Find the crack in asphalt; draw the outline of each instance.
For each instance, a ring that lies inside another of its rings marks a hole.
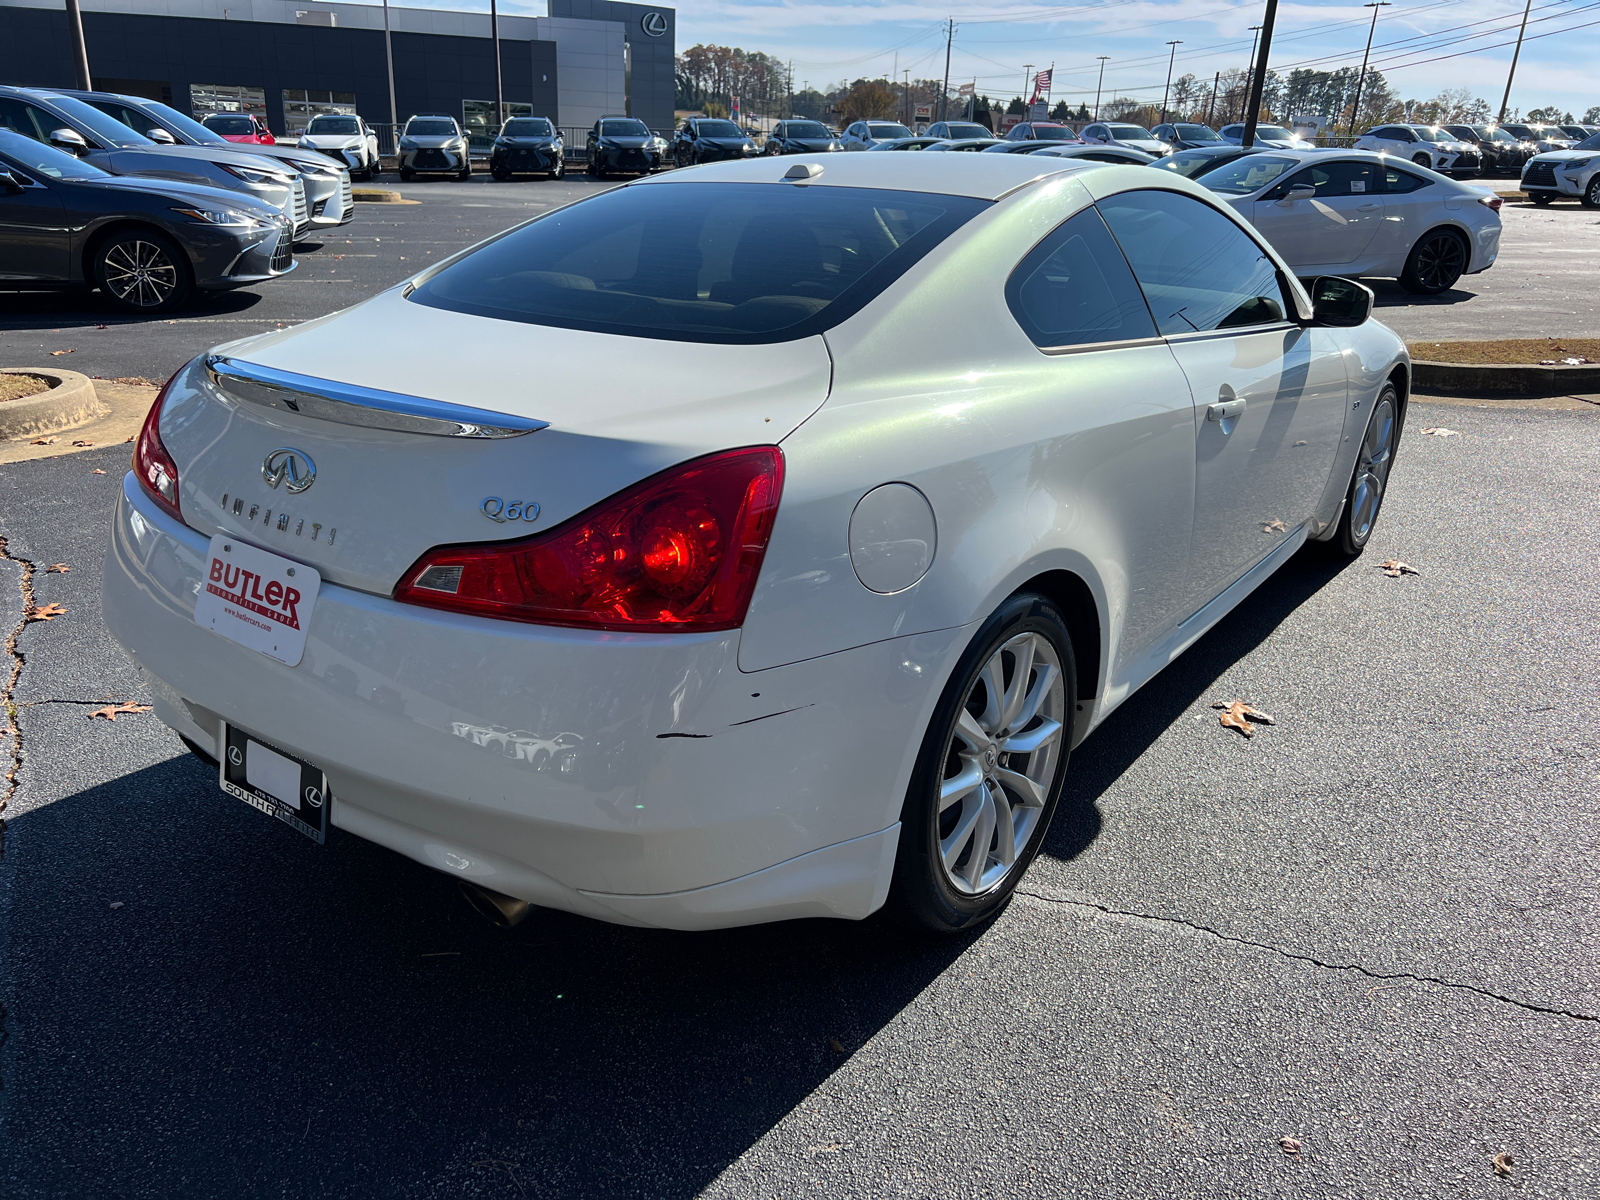
[[[1181,918],[1117,909],[1093,902],[1048,896],[1018,888],[1017,893],[1048,903],[1087,908],[1104,914],[1178,925],[1206,934],[1221,941],[1263,950],[1329,970],[1353,971],[1369,978],[1382,981],[1412,981],[1471,992],[1480,996],[1537,1013],[1562,1016],[1579,1021],[1600,1022],[1600,1016],[1561,1008],[1546,1006],[1504,995],[1470,984],[1406,972],[1387,973],[1372,970],[1358,964],[1331,962],[1271,944],[1224,933],[1205,925]]]
[[[32,580],[36,567],[32,561],[12,554],[9,549],[8,539],[0,535],[0,560],[18,563],[20,567],[21,612],[18,621],[6,638],[3,652],[10,666],[0,691],[0,702],[4,706],[5,726],[0,730],[9,740],[9,757],[0,791],[0,858],[4,850],[4,813],[17,787],[17,779],[22,763],[22,745],[17,706],[13,698],[26,660],[18,647],[19,636],[29,623],[34,604]]]

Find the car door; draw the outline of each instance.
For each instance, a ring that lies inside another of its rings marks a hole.
[[[1251,206],[1251,222],[1298,274],[1309,268],[1355,262],[1366,251],[1382,225],[1384,204],[1377,177],[1377,164],[1371,161],[1346,160],[1314,163],[1264,192]],[[1294,192],[1311,187],[1314,194],[1295,199]]]
[[[0,170],[10,171],[18,186],[0,191],[0,279],[11,281],[35,280],[65,282],[70,278],[70,238],[63,201],[52,188],[0,158]]]
[[[1331,330],[1302,326],[1287,318],[1294,310],[1275,262],[1242,228],[1211,206],[1190,195],[1152,189],[1117,193],[1098,205],[1138,279],[1157,326],[1184,371],[1195,399],[1197,423],[1194,520],[1188,581],[1190,611],[1197,611],[1278,547],[1312,516],[1324,491],[1343,431],[1347,385],[1341,345]]]
[[[1031,463],[1041,512],[1071,510],[1076,498],[1093,496],[1097,519],[1107,521],[1115,570],[1106,573],[1108,600],[1121,614],[1121,628],[1110,669],[1116,680],[1187,613],[1187,576],[1195,482],[1195,413],[1190,387],[1172,352],[1162,342],[1133,275],[1099,213],[1092,206],[1064,222],[1040,241],[1010,274],[1005,297],[1014,319],[1043,354],[1061,403],[1058,430],[1043,429]]]

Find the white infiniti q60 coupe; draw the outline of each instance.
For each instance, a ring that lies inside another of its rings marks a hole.
[[[331,824],[453,875],[511,920],[533,903],[629,924],[696,930],[817,915],[861,919],[886,904],[937,930],[967,929],[999,912],[1044,839],[1074,745],[1311,538],[1354,556],[1372,531],[1403,425],[1410,365],[1400,338],[1371,320],[1371,292],[1342,278],[1302,285],[1251,228],[1197,184],[1145,168],[1023,155],[836,155],[720,164],[636,182],[533,219],[341,314],[219,347],[178,371],[149,414],[119,501],[105,575],[105,620],[150,677],[160,717],[217,767],[221,789],[321,842]],[[466,344],[474,353],[419,360],[406,346]]]

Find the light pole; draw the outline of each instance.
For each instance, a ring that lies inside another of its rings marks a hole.
[[[1241,138],[1241,145],[1246,148],[1253,146],[1263,94],[1267,62],[1269,58],[1278,0],[1267,0],[1266,11],[1260,38],[1260,50],[1253,74],[1247,102],[1248,110]]]
[[[1100,64],[1099,78],[1097,83],[1096,102],[1094,113],[1094,120],[1098,122],[1104,72],[1105,68],[1105,64],[1109,57],[1103,55],[1098,57]]]
[[[1509,73],[1505,91],[1497,120],[1497,125],[1503,123],[1509,104],[1509,98],[1526,26],[1531,5],[1531,0],[1527,0],[1524,14]]]
[[[1358,85],[1348,133],[1354,137],[1354,129],[1358,119],[1360,101],[1363,89],[1365,72],[1367,68],[1377,17],[1381,7],[1390,6],[1392,0],[1376,0],[1363,6],[1373,9],[1371,25],[1369,27],[1369,37],[1364,54],[1362,67],[1358,79]]]
[[[1166,124],[1167,103],[1174,63],[1176,46],[1184,43],[1180,40],[1174,40],[1167,43],[1171,49],[1169,56],[1169,70],[1163,96],[1161,111],[1160,124]]]
[[[497,136],[505,121],[503,91],[503,77],[499,42],[497,8],[496,0],[490,0],[491,10],[491,28],[496,80],[496,118],[495,135]]]
[[[939,120],[944,121],[947,117],[947,100],[951,54],[954,25],[953,18],[949,18],[947,33],[947,51],[944,78],[939,101]]]
[[[1261,26],[1249,27],[1253,32],[1253,37],[1249,71],[1247,75],[1245,95],[1242,102],[1239,118],[1241,122],[1245,119],[1244,106],[1248,104],[1248,100],[1255,67],[1255,54],[1258,43]]]
[[[1034,64],[1025,64],[1024,71],[1024,84],[1021,94],[1026,105],[1024,113],[1020,119],[1025,120],[1031,119],[1031,106],[1032,94],[1030,90],[1032,79],[1032,71]]]
[[[74,62],[77,89],[83,91],[93,90],[88,62],[80,8],[77,0],[66,0],[66,7],[73,44]]]
[[[388,0],[383,1],[385,43],[387,66],[389,102],[391,120],[390,123],[391,131],[397,135],[398,122],[395,87],[395,82]]]
[[[1218,88],[1220,81],[1220,70],[1214,74],[1214,84],[1207,110],[1206,124],[1209,127],[1213,114]]]

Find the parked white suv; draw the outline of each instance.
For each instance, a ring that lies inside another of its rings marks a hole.
[[[1482,157],[1478,149],[1437,128],[1423,125],[1394,124],[1377,127],[1364,133],[1354,144],[1354,148],[1396,155],[1444,174],[1471,177],[1481,173]]]
[[[345,114],[319,114],[313,118],[297,143],[298,148],[315,150],[338,161],[349,169],[353,176],[370,180],[380,171],[379,142],[376,134],[360,116]]]
[[[1548,204],[1558,196],[1578,197],[1586,208],[1600,208],[1600,133],[1580,142],[1574,147],[1536,155],[1524,165],[1521,181],[1522,190],[1537,204]]]

